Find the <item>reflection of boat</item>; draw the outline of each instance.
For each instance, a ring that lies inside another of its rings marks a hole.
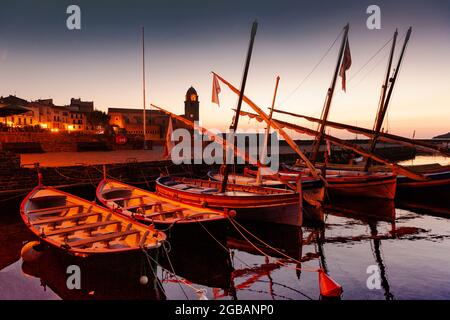
[[[396,204],[399,208],[415,212],[421,214],[425,214],[437,216],[442,217],[450,217],[450,200],[448,196],[435,198],[436,197],[404,197],[400,197],[396,200]]]
[[[127,252],[140,252],[144,249],[152,250],[157,248],[166,237],[164,233],[136,222],[131,219],[119,215],[94,203],[56,189],[39,185],[26,196],[21,205],[21,216],[28,228],[45,243],[56,249],[61,249],[71,254],[85,256],[89,255],[108,254]]]
[[[218,232],[210,229],[208,225],[203,225],[208,232],[203,232],[192,241],[192,234],[189,230],[180,229],[171,235],[170,242],[170,250],[164,251],[160,256],[160,263],[166,270],[175,271],[176,275],[196,284],[227,290],[230,288],[230,283],[232,268],[229,252],[226,250],[227,246],[224,232]]]
[[[196,207],[162,197],[154,193],[116,181],[107,179],[100,182],[97,188],[97,197],[102,204],[112,209],[121,214],[137,220],[146,224],[154,224],[158,227],[162,227],[166,228],[175,224],[178,226],[187,226],[200,223],[207,225],[226,221],[226,215],[224,212],[200,207]]]
[[[396,175],[388,172],[366,172],[362,171],[334,170],[326,169],[327,191],[330,195],[359,197],[370,198],[375,198],[394,199],[396,190]],[[280,173],[281,177],[284,173],[291,174],[295,173],[303,175],[308,173],[309,170],[302,167],[292,166],[284,164],[283,166],[284,170]]]
[[[6,215],[2,214],[0,217],[0,243],[7,244],[0,246],[0,271],[20,259],[20,252],[24,242],[33,240],[35,238],[32,234],[24,225],[18,215]],[[13,212],[13,210],[17,210],[17,206],[15,209],[11,209],[3,207],[1,212]]]
[[[240,224],[260,239],[286,254],[298,260],[301,260],[302,254],[303,232],[301,227],[285,225],[280,225],[258,222],[244,222]],[[239,234],[236,229],[232,228],[231,227],[227,239],[228,246],[233,249],[237,249],[243,251],[253,254],[261,255],[260,251],[256,249]],[[264,245],[260,242],[255,240],[254,243],[260,250],[273,257],[284,258],[282,255]]]
[[[359,199],[357,198],[350,201],[344,198],[334,197],[330,203],[324,206],[324,210],[328,213],[330,213],[347,217],[366,218],[389,222],[395,220],[395,202],[392,200],[375,198],[367,199]]]
[[[221,182],[167,176],[156,179],[156,189],[157,193],[165,197],[186,203],[213,208],[236,210],[238,219],[242,219],[264,221],[282,224],[295,225],[302,225],[303,215],[301,210],[303,206],[298,193],[293,191],[274,188],[228,184],[226,192],[219,192],[221,186]],[[315,210],[304,210],[305,215],[310,215],[317,218]]]
[[[91,256],[93,257],[82,258],[66,255],[54,250],[46,250],[36,263],[31,264],[23,263],[22,268],[23,272],[28,275],[40,278],[43,288],[48,287],[64,300],[106,300],[147,299],[156,300],[165,299],[164,293],[159,288],[155,281],[157,281],[147,263],[146,268],[142,268],[145,263],[143,256],[130,259],[129,255],[124,259],[105,259],[108,257]],[[140,277],[146,275],[149,282],[146,284],[140,284]],[[79,267],[79,284],[75,276],[77,271],[76,267]]]

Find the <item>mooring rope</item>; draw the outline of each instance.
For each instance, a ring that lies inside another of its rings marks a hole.
[[[246,237],[239,229],[236,224],[237,224],[250,235],[252,236],[266,246],[271,249],[288,259],[297,263],[297,264],[301,264],[302,262],[296,259],[291,257],[283,252],[271,246],[265,242],[260,239],[255,235],[246,229],[229,216],[228,218],[231,223],[242,237],[252,246],[259,252],[266,257],[270,258],[271,257],[259,248]],[[300,271],[311,272],[318,272],[322,269],[303,268],[305,267],[298,268],[300,267],[295,267],[293,268]],[[275,262],[283,265],[287,267],[292,267],[287,264],[279,260]]]

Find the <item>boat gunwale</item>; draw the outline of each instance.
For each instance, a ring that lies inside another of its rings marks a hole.
[[[38,237],[40,241],[45,243],[56,249],[60,249],[70,254],[77,256],[84,257],[98,255],[118,254],[128,252],[137,252],[143,250],[153,250],[160,247],[162,242],[166,240],[166,234],[159,230],[153,230],[144,224],[124,216],[119,215],[111,210],[100,205],[77,196],[49,186],[38,185],[31,190],[24,198],[21,202],[20,207],[20,214],[23,221],[28,228],[34,235]],[[42,190],[50,190],[63,195],[67,197],[71,197],[80,202],[91,205],[94,207],[112,214],[117,218],[120,223],[130,222],[134,228],[135,226],[140,233],[147,231],[157,231],[158,237],[162,237],[156,241],[155,245],[148,245],[144,247],[137,245],[120,248],[111,249],[105,248],[102,250],[93,250],[90,248],[84,248],[70,247],[70,243],[67,243],[68,248],[61,247],[66,243],[56,241],[38,232],[38,229],[29,220],[25,209],[25,205],[32,200],[32,196]]]
[[[96,191],[96,195],[98,200],[104,205],[114,211],[118,214],[122,216],[135,220],[146,223],[151,223],[167,225],[172,225],[173,223],[180,224],[205,223],[210,222],[221,221],[227,219],[227,214],[224,209],[223,211],[209,208],[207,210],[210,212],[203,212],[206,214],[214,214],[217,216],[212,218],[196,219],[181,219],[175,222],[173,221],[166,221],[162,220],[150,219],[141,214],[135,214],[133,215],[131,211],[125,210],[131,213],[129,214],[124,213],[124,209],[121,207],[115,208],[110,208],[107,204],[107,200],[101,194],[101,190],[109,181],[120,184],[127,187],[131,187],[145,193],[151,193],[150,197],[153,196],[157,198],[163,198],[165,201],[174,202],[172,201],[179,202],[183,205],[191,206],[194,209],[201,210],[205,210],[205,208],[201,206],[186,203],[177,200],[171,199],[163,195],[157,194],[147,190],[132,186],[126,184],[116,180],[112,179],[102,179],[98,185]]]

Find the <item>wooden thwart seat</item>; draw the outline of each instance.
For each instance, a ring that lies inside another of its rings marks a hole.
[[[61,206],[45,208],[32,210],[27,211],[27,214],[40,215],[55,213],[61,211],[73,208],[79,208],[79,209],[83,208],[83,205],[77,204],[72,204],[74,205]]]
[[[101,215],[101,213],[95,212],[88,212],[90,213],[85,213],[77,214],[65,217],[58,217],[43,219],[31,222],[34,225],[51,224],[63,222],[68,221],[85,219],[86,218],[93,216]]]
[[[119,224],[121,222],[119,221],[102,221],[104,222],[89,223],[67,228],[63,228],[52,231],[45,234],[46,236],[50,236],[61,235],[72,233],[78,231],[92,231],[101,227],[105,227],[109,225],[115,224]]]
[[[180,212],[180,213],[188,209],[182,208],[175,208],[173,209],[166,210],[158,212],[157,212],[147,215],[144,216],[147,218],[152,218],[158,216],[162,216],[166,215]]]
[[[124,238],[130,235],[135,234],[140,234],[140,231],[136,230],[127,230],[129,231],[118,232],[105,234],[100,236],[85,239],[72,242],[69,242],[68,245],[72,247],[77,247],[88,246],[93,244],[97,242],[108,242],[118,238]]]
[[[141,208],[145,210],[146,210],[154,206],[160,206],[163,204],[160,202],[151,202],[147,203],[144,203],[131,206],[124,207],[125,210],[132,210],[136,209]]]
[[[143,198],[148,196],[144,195],[137,195],[135,196],[126,197],[114,198],[110,198],[110,199],[108,198],[105,200],[110,201],[125,201],[130,200]]]

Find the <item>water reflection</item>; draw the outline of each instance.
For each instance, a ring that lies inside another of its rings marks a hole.
[[[22,263],[22,270],[25,275],[39,278],[44,291],[48,287],[60,297],[65,300],[86,300],[90,299],[101,300],[135,300],[147,299],[156,300],[165,299],[165,295],[161,290],[154,275],[155,271],[150,269],[144,260],[142,256],[107,258],[78,258],[70,256],[62,252],[58,252],[51,250],[46,250],[37,262],[31,264],[27,263]],[[74,265],[80,267],[80,288],[75,288],[68,286],[68,282],[73,283],[69,277],[75,273],[68,271],[68,267]],[[146,276],[148,280],[148,284],[141,284],[140,281],[141,276]]]
[[[450,220],[428,216],[434,210],[425,204],[420,210],[413,206],[407,211],[398,209],[402,204],[379,199],[351,200],[336,199],[324,208],[325,224],[321,225],[308,224],[301,228],[297,227],[250,222],[240,222],[247,232],[240,229],[252,243],[250,243],[230,224],[227,229],[204,231],[200,230],[184,232],[177,230],[171,235],[170,242],[159,254],[156,277],[143,257],[101,261],[89,260],[79,261],[56,252],[46,252],[37,265],[21,265],[20,250],[24,241],[33,239],[19,217],[17,203],[6,209],[0,217],[0,241],[9,245],[0,247],[0,278],[12,280],[1,283],[0,297],[15,297],[6,293],[20,280],[20,289],[34,291],[29,297],[50,297],[44,293],[44,288],[64,299],[186,299],[181,290],[186,291],[188,299],[198,299],[192,288],[206,288],[208,299],[319,299],[317,273],[306,272],[321,267],[344,288],[344,299],[363,299],[446,298],[450,296],[450,281],[447,272],[450,259],[446,253],[450,248]],[[79,264],[82,271],[82,290],[68,290],[67,285],[67,267],[71,264]],[[376,265],[380,272],[381,290],[369,290],[366,285],[367,275],[366,270],[369,265]],[[150,281],[144,286],[138,282],[144,273]],[[444,204],[441,209],[449,210]]]

